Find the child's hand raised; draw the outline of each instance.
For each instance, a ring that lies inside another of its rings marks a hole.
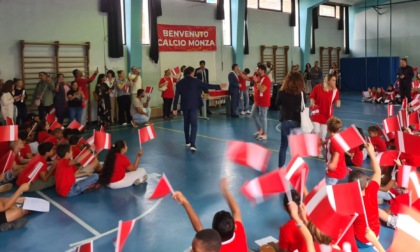
[[[173,199],[178,202],[178,203],[182,205],[183,204],[187,202],[187,200],[183,194],[179,191],[175,191],[173,194]]]

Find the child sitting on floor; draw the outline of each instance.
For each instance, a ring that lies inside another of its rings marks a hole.
[[[376,127],[378,126],[372,126],[368,127],[368,132],[372,145],[373,145],[376,152],[383,152],[387,150],[387,147],[385,142],[379,135],[379,129]]]
[[[18,207],[17,204],[23,204],[25,198],[19,198],[21,194],[29,189],[30,183],[25,183],[20,186],[12,196],[8,198],[0,198],[0,231],[5,231],[13,229],[17,229],[23,227],[27,223],[27,219],[22,217],[28,213],[27,209],[26,211]],[[0,176],[0,180],[3,179],[1,174]]]

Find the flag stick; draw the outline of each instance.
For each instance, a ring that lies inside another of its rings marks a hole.
[[[363,209],[364,217],[366,224],[367,227],[369,227],[368,221],[367,220],[367,216],[365,208],[365,203],[364,205],[363,197],[361,191],[360,182],[361,181],[357,180],[359,188],[359,192],[361,199]]]
[[[304,186],[305,188],[304,179],[304,173],[302,169],[301,174],[301,179],[300,177],[301,182],[301,186],[300,199],[301,204],[303,204]]]
[[[292,200],[290,187],[288,181],[286,180],[284,175],[286,172],[284,168],[282,168],[280,174],[279,174],[283,184],[286,188],[285,187],[286,193],[286,195],[289,202],[293,201]]]
[[[8,164],[12,154],[12,150],[10,150],[9,153],[8,157],[4,166],[2,173],[4,173],[7,165]]]
[[[355,220],[358,216],[358,215],[359,214],[355,213],[352,219],[348,224],[344,230],[340,235],[335,244],[336,246],[339,243],[344,236],[348,230],[352,225]]]

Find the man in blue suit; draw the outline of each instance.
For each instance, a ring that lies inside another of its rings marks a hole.
[[[201,94],[203,90],[208,89],[214,89],[219,90],[223,87],[226,87],[226,84],[216,85],[204,83],[204,82],[194,77],[194,67],[187,67],[184,71],[184,78],[176,84],[176,91],[174,103],[173,108],[173,112],[174,116],[177,116],[177,107],[179,96],[181,96],[181,109],[183,113],[184,121],[184,129],[186,145],[190,148],[191,151],[196,151],[195,143],[197,131],[197,114],[202,105],[202,101]]]
[[[231,117],[235,117],[235,118],[239,117],[239,91],[240,85],[238,75],[240,74],[240,70],[238,64],[233,64],[232,67],[232,72],[230,72],[228,76],[229,84],[229,89],[231,112]]]

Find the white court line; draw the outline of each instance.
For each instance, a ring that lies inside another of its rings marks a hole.
[[[57,202],[53,200],[49,197],[43,193],[39,191],[37,191],[35,192],[48,201],[71,218],[79,224],[84,228],[94,235],[99,235],[100,233],[85,222],[78,217],[62,206]]]

